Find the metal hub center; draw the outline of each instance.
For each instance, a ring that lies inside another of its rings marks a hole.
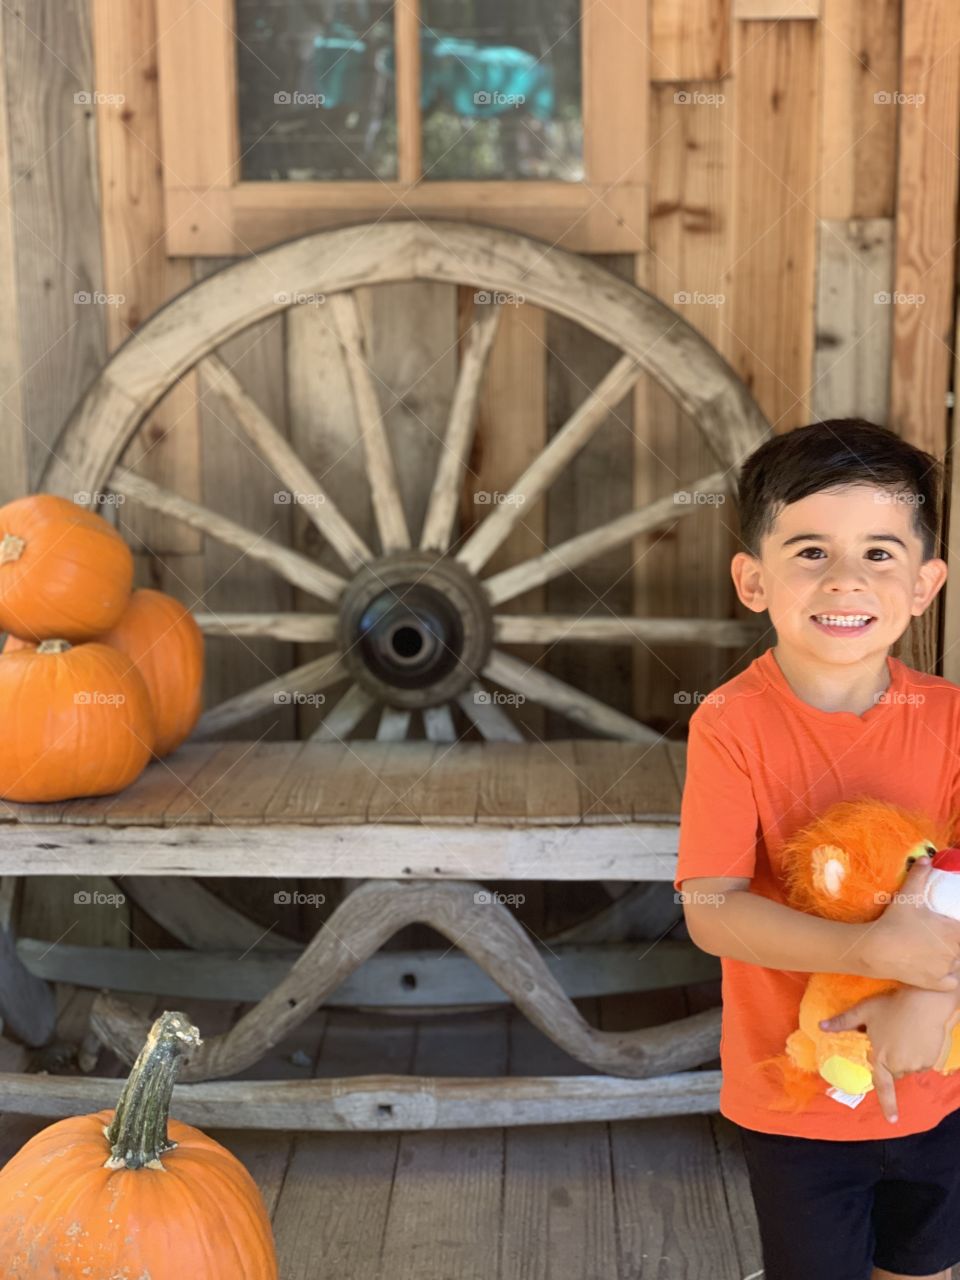
[[[426,553],[412,551],[395,554],[365,567],[345,591],[340,618],[340,644],[355,678],[380,699],[398,707],[425,707],[446,702],[468,687],[485,665],[492,642],[492,621],[489,603],[477,580],[453,560],[439,560]]]

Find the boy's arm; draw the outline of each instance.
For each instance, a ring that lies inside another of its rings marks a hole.
[[[832,972],[898,980],[913,986],[943,992],[958,989],[957,969],[960,952],[960,924],[922,907],[923,879],[930,869],[926,859],[915,864],[897,897],[876,921],[864,924],[829,921],[749,892],[750,879],[729,877],[686,877],[681,884],[685,921],[693,942],[704,951],[770,968],[806,972]]]

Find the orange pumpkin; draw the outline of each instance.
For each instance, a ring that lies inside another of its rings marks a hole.
[[[156,1280],[277,1280],[278,1269],[270,1222],[258,1190],[248,1171],[227,1149],[194,1127],[167,1118],[181,1055],[200,1042],[198,1031],[182,1013],[165,1012],[154,1024],[115,1109],[61,1120],[32,1137],[0,1173],[0,1252],[5,1280],[114,1280],[120,1276]]]
[[[40,494],[17,499],[0,508],[0,630],[25,639],[64,638],[73,641],[88,640],[111,628],[122,615],[130,595],[134,568],[131,550],[112,526],[101,516],[58,496]]]
[[[64,640],[47,640],[34,648],[3,655],[0,665],[0,705],[4,710],[4,731],[0,736],[0,798],[20,802],[43,802],[114,793],[135,781],[151,757],[155,736],[152,703],[142,678],[121,654],[104,645],[92,643],[72,647]]]
[[[165,756],[189,737],[201,711],[204,653],[203,636],[191,613],[177,600],[161,592],[149,589],[137,589],[132,595],[126,611],[113,629],[99,640],[125,654],[142,674],[153,703],[156,729],[156,755]]]

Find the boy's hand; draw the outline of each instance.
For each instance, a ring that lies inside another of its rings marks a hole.
[[[878,919],[865,927],[858,950],[860,972],[868,976],[895,979],[907,985],[942,992],[957,989],[960,966],[960,923],[930,910],[923,902],[925,881],[931,870],[930,860],[924,858],[915,863],[897,894]]]
[[[909,987],[867,998],[842,1013],[819,1023],[824,1031],[864,1030],[872,1043],[870,1058],[879,1105],[886,1119],[892,1124],[898,1121],[895,1079],[910,1073],[938,1067],[946,1061],[950,1048],[953,1026],[960,1018],[960,1001],[956,992],[938,992]]]

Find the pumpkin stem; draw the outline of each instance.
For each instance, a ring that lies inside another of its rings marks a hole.
[[[0,565],[19,560],[27,545],[24,539],[12,534],[5,534],[0,541]]]
[[[68,651],[72,647],[69,641],[61,639],[48,639],[40,642],[37,647],[37,653],[60,653]]]
[[[104,1131],[111,1148],[111,1154],[104,1167],[116,1169],[162,1168],[160,1157],[178,1144],[169,1139],[167,1127],[173,1088],[183,1055],[188,1050],[202,1043],[198,1030],[183,1013],[166,1011],[155,1021],[132,1069],[117,1105],[113,1119]]]

